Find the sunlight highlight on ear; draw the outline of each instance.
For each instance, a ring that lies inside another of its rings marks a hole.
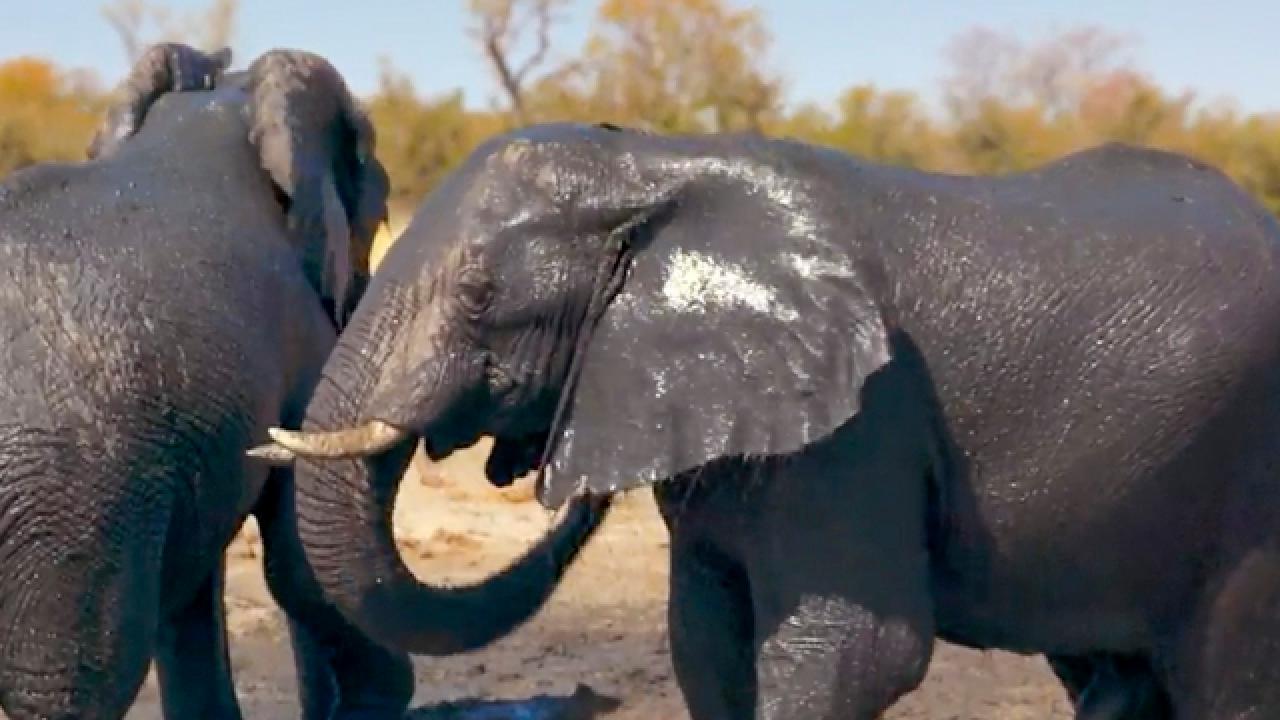
[[[786,322],[798,319],[795,309],[777,300],[775,289],[751,277],[745,269],[733,263],[717,259],[702,253],[677,249],[672,255],[662,293],[668,307],[678,312],[691,313],[706,313],[714,307],[744,306],[760,314],[768,314]]]

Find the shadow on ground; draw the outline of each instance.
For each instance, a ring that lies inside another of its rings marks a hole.
[[[439,703],[435,705],[416,708],[405,715],[405,720],[593,720],[617,710],[622,704],[618,698],[600,694],[585,684],[579,684],[571,695],[563,696],[543,694],[524,700],[499,701],[478,699],[468,699]]]

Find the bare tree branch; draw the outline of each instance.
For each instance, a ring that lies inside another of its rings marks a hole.
[[[197,13],[193,19],[192,35],[201,38],[199,45],[203,50],[214,51],[231,45],[234,39],[239,8],[239,0],[212,0],[208,8],[201,13]]]
[[[144,0],[117,0],[101,7],[101,13],[117,34],[129,64],[134,63],[140,55],[144,45],[142,38],[143,27],[146,23],[149,8]]]
[[[951,71],[944,80],[946,102],[956,116],[969,116],[977,112],[983,103],[991,99],[1005,97],[1009,94],[1010,68],[1024,52],[1022,46],[1015,38],[987,27],[978,26],[961,33],[951,39],[945,52]]]
[[[515,73],[516,82],[522,84],[527,78],[530,72],[545,61],[550,49],[550,35],[553,19],[551,10],[552,0],[537,0],[534,13],[537,25],[536,34],[536,48]]]
[[[470,0],[470,9],[477,22],[471,33],[476,36],[508,100],[510,111],[521,124],[528,121],[524,92],[530,84],[534,71],[546,63],[551,49],[551,33],[555,20],[554,10],[557,5],[563,4],[564,0]],[[516,62],[513,56],[513,47],[522,39],[530,22],[534,25],[534,47],[523,62]]]
[[[982,27],[972,28],[954,38],[946,50],[952,73],[945,78],[947,102],[956,117],[972,117],[989,99],[1010,103],[1035,103],[1051,114],[1067,113],[1076,107],[1093,81],[1112,72],[1127,68],[1130,62],[1120,54],[1132,44],[1132,39],[1092,26],[1081,26],[1055,32],[1029,42],[1021,42],[1014,35]]]
[[[113,0],[100,8],[102,15],[117,34],[129,63],[134,63],[149,44],[164,40],[186,42],[206,51],[215,51],[231,45],[235,30],[240,0],[212,0],[206,8],[175,18],[163,4],[140,0]]]
[[[517,77],[510,67],[506,45],[509,40],[509,33],[514,6],[514,0],[500,0],[487,4],[490,10],[482,12],[481,26],[482,40],[485,53],[508,97],[513,113],[521,122],[525,122],[525,110],[523,100],[523,90]]]

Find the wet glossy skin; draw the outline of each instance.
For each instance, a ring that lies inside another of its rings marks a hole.
[[[570,125],[534,127],[490,141],[425,202],[342,336],[304,428],[334,429],[378,419],[419,435],[440,455],[486,431],[512,446],[542,437],[540,498],[550,506],[579,491],[611,492],[653,482],[672,537],[671,635],[676,669],[695,718],[874,718],[923,677],[933,639],[1054,656],[1067,683],[1084,686],[1082,717],[1132,702],[1131,718],[1171,702],[1179,718],[1237,718],[1247,708],[1280,715],[1278,634],[1280,497],[1274,486],[1280,428],[1280,227],[1221,173],[1177,155],[1112,145],[1076,154],[1033,172],[997,178],[951,177],[873,165],[832,151],[750,136],[670,138]],[[394,462],[359,467],[303,464],[298,500],[330,509],[331,523],[302,528],[304,545],[346,531],[389,548],[389,529],[371,524],[378,505],[344,506],[338,499],[395,483]],[[339,587],[348,610],[399,562],[391,551],[375,555],[376,569]],[[1159,695],[1138,711],[1139,695]]]
[[[222,551],[250,511],[262,527],[270,589],[289,613],[300,664],[306,717],[326,717],[338,702],[333,677],[347,662],[406,696],[405,669],[342,620],[310,580],[293,532],[291,474],[244,459],[244,449],[265,435],[265,427],[299,417],[341,320],[302,261],[308,247],[286,231],[286,215],[260,154],[248,141],[250,128],[269,118],[255,110],[273,82],[293,82],[294,98],[345,93],[312,55],[276,52],[215,88],[181,85],[169,71],[209,68],[209,58],[181,45],[149,49],[124,89],[147,99],[141,128],[131,125],[142,113],[112,112],[96,145],[97,159],[83,164],[43,164],[13,174],[0,185],[0,313],[4,339],[0,346],[0,508],[0,622],[0,704],[9,718],[120,718],[131,705],[153,658],[157,664],[166,718],[239,718],[227,655],[222,610]],[[306,237],[317,245],[333,240],[345,254],[354,238]],[[292,130],[305,133],[317,119],[298,112]],[[287,115],[299,109],[291,100],[272,109]]]

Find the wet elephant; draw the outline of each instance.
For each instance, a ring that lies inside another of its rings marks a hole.
[[[274,50],[257,57],[244,72],[227,72],[229,52],[206,54],[181,44],[149,47],[122,84],[84,163],[43,164],[16,172],[0,185],[0,332],[0,509],[0,622],[0,702],[9,718],[120,718],[132,703],[154,657],[166,718],[239,718],[227,655],[222,600],[224,548],[250,512],[262,528],[269,588],[287,612],[299,667],[303,717],[400,717],[413,690],[411,666],[405,656],[380,646],[344,620],[318,587],[296,539],[292,471],[245,458],[246,448],[265,439],[268,426],[299,421],[329,353],[368,281],[368,256],[376,228],[386,217],[387,176],[375,157],[374,131],[335,69],[321,57],[301,51]],[[513,614],[535,611],[550,590],[508,582],[436,592],[451,607],[473,611],[447,620],[466,623],[468,638],[498,637]],[[572,516],[524,566],[551,584],[559,561],[590,532],[592,515]]]
[[[544,505],[652,484],[671,535],[670,634],[677,676],[694,718],[876,718],[924,678],[934,640],[1050,656],[1086,717],[1280,718],[1280,272],[1280,226],[1261,206],[1218,171],[1178,154],[1109,143],[1024,172],[982,179],[881,166],[829,149],[755,135],[661,136],[611,127],[552,124],[492,138],[427,198],[344,331],[299,431],[275,430],[276,451],[299,454],[298,503],[321,509],[299,528],[320,582],[350,618],[377,638],[413,650],[417,636],[403,632],[406,602],[402,567],[392,547],[384,506],[416,441],[440,457],[484,434],[497,437],[488,468],[495,483],[536,467]],[[358,538],[339,553],[331,537]]]

